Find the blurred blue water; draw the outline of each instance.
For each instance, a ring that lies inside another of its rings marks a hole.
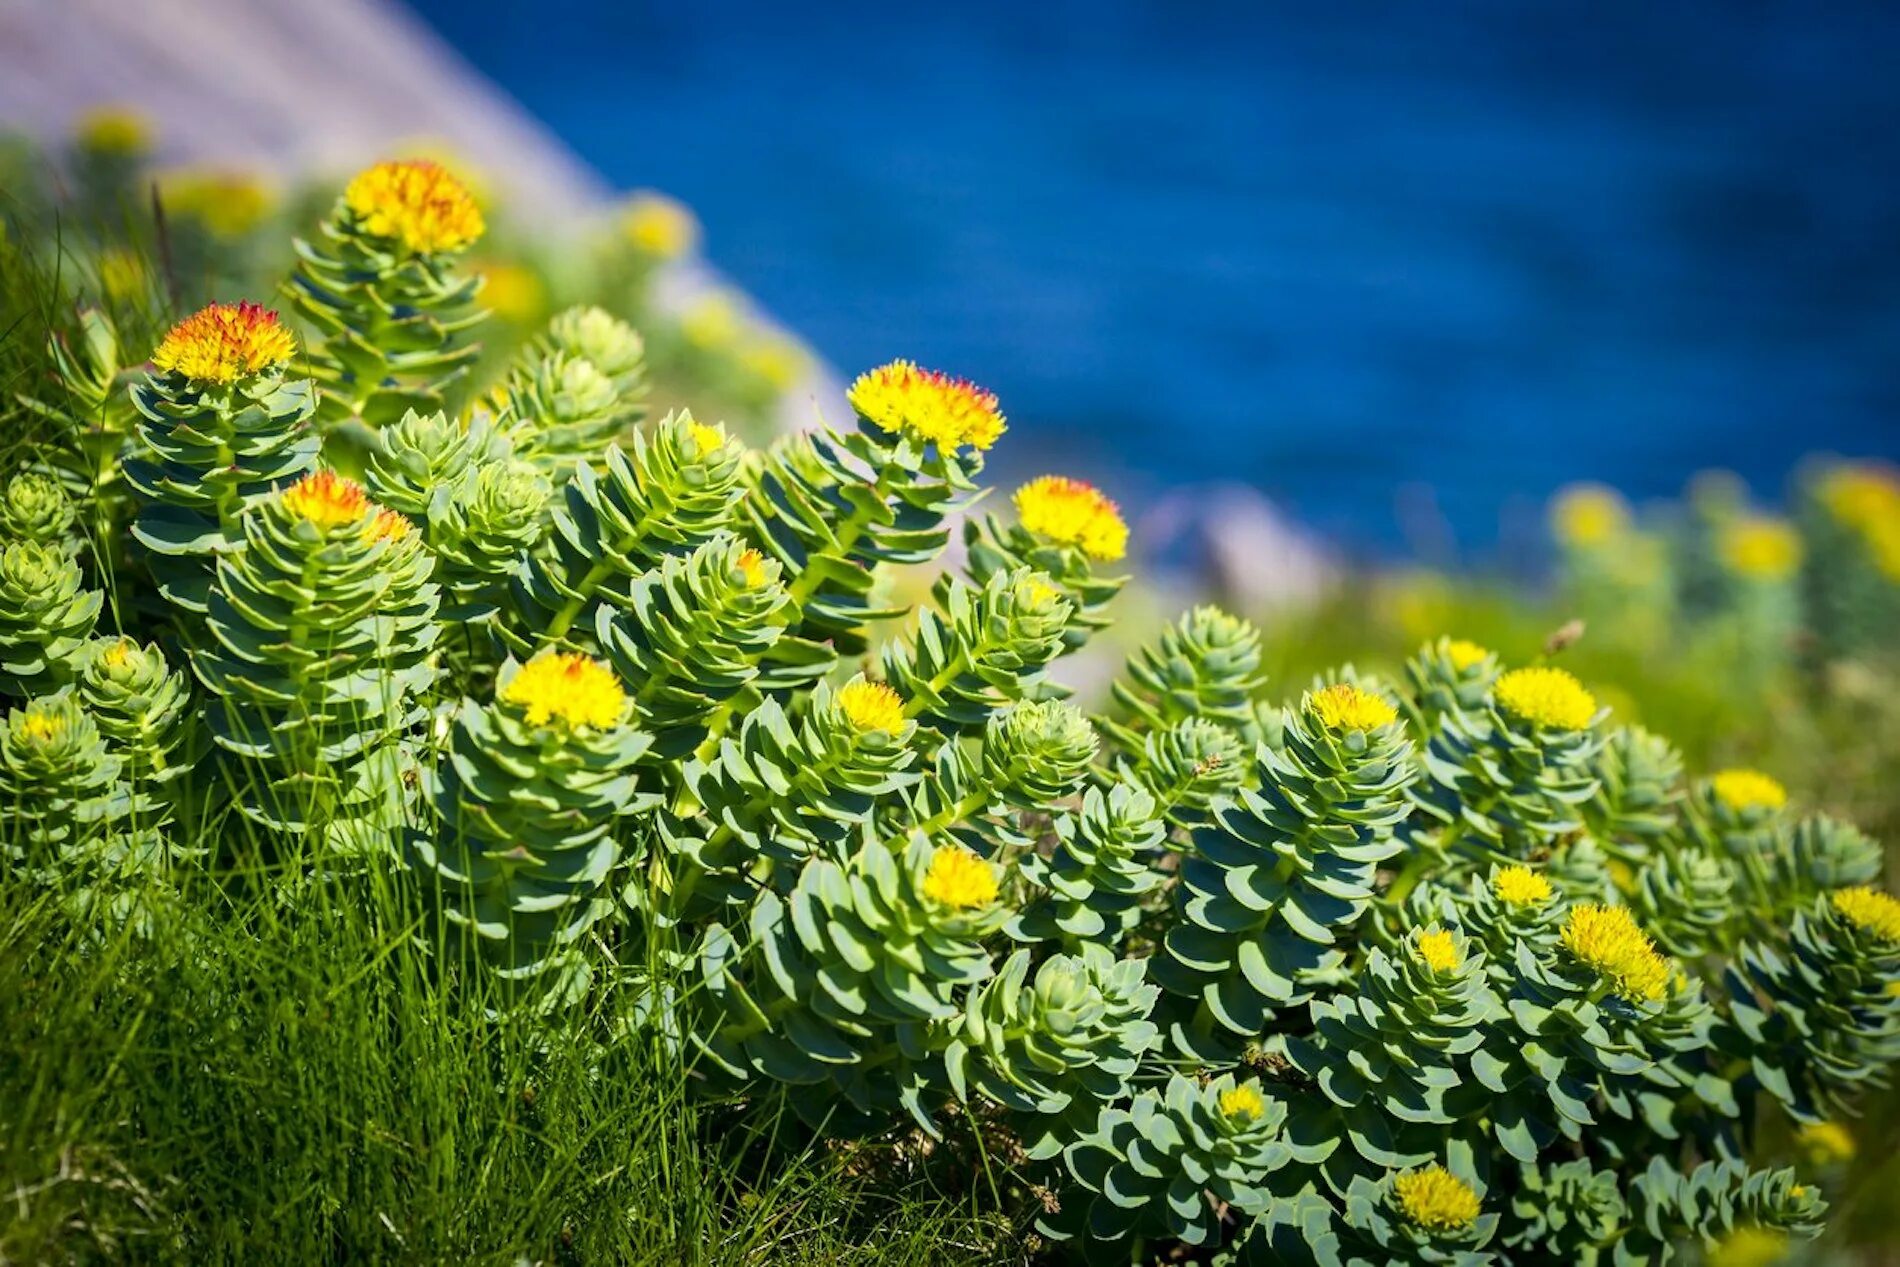
[[[1050,466],[1095,475],[1136,505],[1170,482],[1242,478],[1285,500],[1306,521],[1373,550],[1406,544],[1397,505],[1431,494],[1463,549],[1510,548],[1534,500],[1571,478],[1603,478],[1640,497],[1675,492],[1693,469],[1724,464],[1772,497],[1801,453],[1900,454],[1900,5],[1758,3],[1366,5],[968,3],[936,14],[887,5],[635,4],[620,0],[411,0],[425,18],[616,182],[678,194],[707,222],[710,256],[846,371],[900,354],[977,378],[1000,393],[1014,429],[998,460],[1012,473]]]

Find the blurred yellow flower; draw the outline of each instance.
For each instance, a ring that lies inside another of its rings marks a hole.
[[[478,296],[479,302],[495,315],[513,324],[524,325],[531,323],[543,313],[546,307],[546,291],[538,274],[526,265],[510,261],[492,260],[471,264],[471,269],[482,277],[483,284]]]
[[[137,252],[121,246],[108,246],[99,253],[97,268],[102,293],[111,300],[122,303],[130,302],[144,297],[148,291],[149,273],[144,260]]]
[[[135,108],[123,105],[104,105],[85,112],[78,120],[75,129],[75,139],[81,148],[97,154],[124,157],[134,157],[149,150],[154,138],[154,129],[148,116]]]
[[[1775,581],[1791,577],[1799,567],[1803,557],[1803,543],[1793,525],[1785,520],[1766,516],[1745,516],[1723,525],[1718,536],[1718,552],[1725,566],[1735,574],[1748,580]]]
[[[698,243],[701,228],[690,210],[675,200],[655,192],[642,192],[629,199],[621,216],[621,230],[628,241],[642,254],[658,260],[672,260],[691,252]]]
[[[1550,512],[1550,529],[1561,544],[1575,548],[1586,548],[1604,545],[1624,533],[1630,525],[1631,516],[1627,504],[1616,491],[1600,484],[1582,483],[1563,489],[1553,501]]]
[[[781,336],[768,334],[748,342],[739,352],[739,361],[743,368],[767,384],[774,392],[782,393],[796,385],[806,371],[808,359],[802,348],[795,342]]]
[[[1731,768],[1715,773],[1710,780],[1711,788],[1717,800],[1726,807],[1739,813],[1757,810],[1779,810],[1787,804],[1788,796],[1783,785],[1771,777],[1758,771],[1742,768]]]
[[[1711,1246],[1705,1260],[1709,1267],[1771,1267],[1785,1257],[1788,1244],[1786,1235],[1776,1230],[1755,1225],[1747,1225],[1734,1229]]]
[[[174,168],[156,177],[161,203],[169,213],[198,221],[212,236],[223,239],[240,238],[258,226],[275,206],[275,193],[256,175],[245,171],[204,168]]]
[[[1843,1125],[1832,1120],[1807,1124],[1797,1132],[1796,1142],[1812,1164],[1819,1166],[1831,1165],[1852,1159],[1857,1150],[1854,1135]]]
[[[694,346],[706,351],[718,351],[732,348],[742,335],[743,325],[739,307],[731,296],[722,292],[712,292],[695,299],[680,316],[680,329],[683,337]]]

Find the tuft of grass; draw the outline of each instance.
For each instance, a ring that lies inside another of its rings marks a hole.
[[[383,876],[359,873],[219,889],[212,881],[139,880],[102,901],[6,883],[0,899],[0,1262],[303,1263],[951,1264],[1007,1261],[1011,1230],[917,1174],[896,1179],[843,1150],[823,1150],[767,1105],[713,1115],[694,1103],[690,1070],[649,1029],[599,1012],[560,1027],[499,1004],[482,976],[433,953],[419,894]]]

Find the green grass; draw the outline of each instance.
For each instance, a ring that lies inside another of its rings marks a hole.
[[[647,1031],[595,1013],[563,1026],[500,1007],[485,978],[424,948],[434,941],[413,890],[372,874],[219,885],[182,871],[182,888],[139,879],[111,909],[76,910],[73,893],[0,885],[0,1110],[0,1262],[304,1263],[993,1263],[1007,1259],[1010,1229],[980,1215],[975,1197],[932,1190],[930,1176],[890,1177],[894,1150],[829,1151],[814,1144],[769,1105],[715,1113],[694,1104],[687,1071]]]

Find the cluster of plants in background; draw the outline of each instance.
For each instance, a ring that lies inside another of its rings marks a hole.
[[[684,410],[651,418],[640,335],[606,310],[562,311],[475,392],[483,215],[466,189],[435,163],[380,163],[349,182],[286,283],[308,338],[256,303],[214,303],[134,347],[96,310],[61,334],[29,401],[46,441],[4,485],[0,666],[13,707],[0,730],[6,886],[44,894],[87,935],[135,931],[161,907],[261,890],[281,909],[395,887],[421,912],[393,941],[421,946],[446,990],[476,989],[495,1016],[599,1053],[660,1049],[700,1100],[800,1121],[811,1136],[953,1155],[1032,1187],[1034,1236],[1053,1253],[1125,1262],[1176,1244],[1255,1262],[1663,1261],[1681,1248],[1777,1246],[1822,1228],[1825,1176],[1762,1164],[1761,1140],[1791,1124],[1823,1140],[1900,1056],[1900,903],[1878,889],[1881,849],[1849,823],[1795,809],[1773,778],[1744,768],[1691,778],[1667,739],[1618,722],[1571,672],[1436,636],[1390,680],[1342,666],[1272,702],[1257,628],[1212,606],[1192,609],[1132,655],[1099,716],[1074,706],[1050,669],[1107,627],[1128,535],[1118,508],[1086,483],[1049,476],[1018,488],[1008,509],[977,511],[984,455],[1007,429],[995,397],[967,382],[896,360],[852,384],[856,424],[755,447]],[[892,605],[890,570],[933,568],[927,603]]]
[[[121,329],[141,332],[163,312],[189,311],[223,295],[266,293],[294,261],[286,244],[322,217],[335,193],[329,181],[286,182],[261,172],[235,167],[159,163],[165,140],[150,119],[128,108],[104,107],[81,119],[58,173],[31,145],[0,135],[0,185],[16,228],[25,228],[42,256],[63,256],[65,291],[113,315]],[[531,231],[531,210],[513,206],[505,189],[442,144],[414,147],[453,172],[479,202],[489,229],[464,259],[465,273],[482,278],[486,320],[472,365],[479,379],[497,374],[554,313],[577,304],[601,305],[641,330],[655,398],[663,410],[689,400],[755,438],[768,434],[783,397],[803,387],[813,359],[794,337],[758,321],[743,296],[717,285],[677,284],[678,265],[695,257],[701,230],[690,209],[659,193],[638,193],[557,241]]]

